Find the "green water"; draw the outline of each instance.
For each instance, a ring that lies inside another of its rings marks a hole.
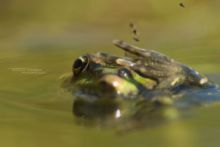
[[[130,0],[121,2],[114,0],[104,2],[100,0],[91,1],[87,0],[83,0],[79,2],[66,0],[62,1],[62,5],[58,0],[53,1],[49,0],[36,2],[25,0],[18,1],[12,0],[6,2],[0,1],[1,5],[0,26],[0,119],[0,136],[1,146],[6,147],[60,147],[75,146],[84,147],[89,146],[100,147],[125,146],[129,147],[164,146],[184,147],[188,146],[199,147],[204,147],[208,146],[215,147],[219,146],[220,126],[220,107],[217,105],[210,107],[198,107],[187,112],[188,116],[165,124],[154,127],[149,126],[145,128],[132,131],[119,135],[115,129],[96,126],[95,127],[80,125],[76,123],[76,119],[72,113],[73,98],[71,94],[62,90],[60,87],[61,81],[60,76],[71,71],[71,67],[75,58],[82,54],[90,52],[103,51],[122,55],[123,53],[112,45],[112,39],[124,39],[139,46],[147,48],[156,49],[186,64],[191,66],[200,72],[205,74],[216,83],[220,85],[220,39],[219,2],[215,1],[184,1],[186,4],[186,9],[178,7],[178,1],[142,0],[134,1]],[[140,43],[133,43],[128,25],[130,20],[136,22],[141,33],[140,38]],[[125,8],[123,4],[127,4]]]
[[[189,146],[218,146],[219,142],[218,136],[220,135],[220,119],[219,115],[220,107],[212,107],[208,108],[204,107],[190,111],[190,116],[185,119],[181,119],[155,127],[137,130],[126,133],[122,135],[117,134],[116,131],[108,128],[94,127],[88,127],[76,124],[75,119],[72,113],[72,109],[73,97],[67,92],[63,91],[60,87],[61,82],[58,78],[63,74],[71,71],[71,65],[74,59],[80,54],[78,50],[85,47],[71,47],[73,48],[52,49],[54,48],[38,50],[35,49],[5,50],[1,58],[0,67],[1,65],[0,108],[0,130],[1,142],[2,146],[19,146],[23,147],[36,146],[125,146]],[[201,71],[209,73],[211,80],[212,78],[218,83],[220,83],[219,70],[215,61],[218,56],[207,59],[205,51],[197,54],[207,60],[207,64],[202,65],[199,60],[191,57],[192,61],[188,61],[189,56],[181,56],[182,50],[175,51],[176,57],[193,64],[192,65]],[[119,52],[113,46],[108,45],[113,48],[110,52]],[[92,52],[95,50],[84,50],[81,52]],[[194,52],[194,50],[189,51]]]

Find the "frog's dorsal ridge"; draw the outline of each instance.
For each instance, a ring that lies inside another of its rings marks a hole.
[[[166,89],[178,87],[178,86],[183,84],[187,84],[188,87],[209,87],[215,85],[209,81],[207,77],[203,76],[193,69],[185,65],[180,63],[169,57],[159,52],[152,50],[137,47],[126,42],[121,40],[115,40],[114,39],[113,44],[122,49],[127,53],[129,57],[135,60],[136,64],[134,64],[131,68],[142,76],[144,77],[151,78],[159,82],[158,89],[164,88]]]
[[[165,62],[170,63],[174,61],[173,59],[159,52],[152,50],[141,48],[131,45],[126,42],[122,40],[113,40],[113,44],[118,47],[124,50],[124,51],[134,55],[137,58],[151,58],[149,59],[154,60],[158,62]]]

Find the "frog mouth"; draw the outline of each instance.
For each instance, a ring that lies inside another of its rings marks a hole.
[[[102,99],[106,99],[125,98],[129,98],[129,99],[133,98],[138,95],[139,92],[137,86],[133,83],[126,80],[116,75],[110,75],[105,75],[99,79],[96,83],[84,85],[79,86],[74,94],[77,98],[85,99],[85,100],[89,101],[93,101],[101,98]]]

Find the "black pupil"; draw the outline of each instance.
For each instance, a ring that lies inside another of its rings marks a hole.
[[[126,68],[122,68],[118,70],[118,75],[123,78],[132,78],[132,76],[131,72],[127,69]]]
[[[74,69],[80,68],[83,64],[82,60],[81,59],[77,59],[74,63]]]

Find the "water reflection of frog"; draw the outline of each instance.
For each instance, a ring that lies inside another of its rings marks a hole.
[[[66,88],[73,92],[76,98],[73,107],[74,114],[79,117],[90,118],[97,118],[109,116],[113,116],[115,118],[119,118],[125,114],[133,117],[136,116],[141,117],[145,114],[145,118],[152,117],[155,111],[160,117],[165,114],[169,117],[172,117],[177,114],[173,106],[175,102],[181,99],[184,99],[184,95],[193,91],[197,91],[197,93],[201,90],[216,89],[216,85],[211,82],[205,77],[186,65],[180,63],[165,55],[153,50],[149,50],[133,46],[123,41],[115,40],[113,43],[118,47],[125,51],[125,56],[115,56],[99,52],[95,54],[86,54],[76,59],[73,65],[73,75],[71,80],[65,82]],[[189,98],[185,98],[190,104]],[[168,112],[164,109],[169,107]],[[161,113],[157,113],[159,109]],[[126,109],[121,109],[126,107]]]

